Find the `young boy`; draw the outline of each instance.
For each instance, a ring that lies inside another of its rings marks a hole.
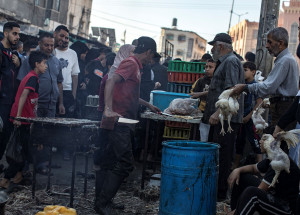
[[[239,133],[237,137],[236,146],[236,153],[234,165],[234,169],[238,167],[241,159],[246,141],[246,137],[250,143],[253,150],[256,155],[257,161],[259,163],[262,159],[262,155],[260,149],[259,142],[260,138],[259,137],[256,133],[255,127],[251,118],[253,112],[262,101],[262,99],[251,93],[247,93],[249,94],[245,95],[244,102],[244,113],[243,124],[240,129]],[[256,66],[254,63],[250,62],[244,62],[243,66],[245,73],[245,80],[247,84],[257,83],[254,79],[254,78],[256,71]]]
[[[191,98],[199,98],[200,102],[199,103],[199,109],[203,112],[204,112],[206,104],[206,100],[208,92],[208,90],[216,65],[216,63],[211,59],[209,59],[206,64],[205,67],[205,75],[204,77],[197,80],[193,85],[191,92]],[[203,142],[207,142],[208,138],[209,128],[210,130],[210,125],[201,122],[199,126],[200,134],[200,140]]]
[[[15,99],[15,101],[12,107],[10,116],[13,123],[19,129],[20,133],[20,139],[22,148],[21,152],[23,156],[27,150],[28,146],[30,124],[28,123],[19,121],[16,117],[35,117],[36,115],[38,95],[39,81],[38,75],[45,72],[47,68],[47,56],[41,52],[33,51],[29,57],[29,63],[32,69],[24,78],[21,82],[18,89]],[[7,156],[7,161],[9,165],[4,174],[4,177],[0,183],[0,187],[8,188],[10,183],[10,179],[15,177],[13,183],[18,183],[22,180],[22,176],[21,172],[24,165],[24,161],[20,163],[15,161]]]

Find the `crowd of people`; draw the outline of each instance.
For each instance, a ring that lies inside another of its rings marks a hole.
[[[8,166],[4,171],[4,177],[0,182],[0,187],[8,189],[11,183],[19,183],[22,179],[22,172],[28,163],[32,162],[32,155],[35,154],[34,168],[41,174],[48,174],[49,148],[42,144],[40,128],[19,119],[19,117],[49,117],[84,118],[87,95],[99,95],[99,115],[97,119],[101,121],[100,138],[98,148],[94,154],[94,167],[96,174],[95,199],[95,211],[100,214],[111,214],[114,208],[123,208],[112,201],[123,181],[133,169],[133,150],[139,147],[133,145],[135,127],[128,124],[115,123],[119,116],[131,119],[136,119],[143,106],[158,114],[161,110],[149,103],[151,90],[167,90],[167,67],[160,64],[161,56],[157,53],[155,41],[149,37],[141,37],[128,44],[122,45],[116,54],[109,48],[91,48],[81,41],[77,41],[69,47],[69,29],[62,25],[56,27],[53,34],[45,32],[40,35],[38,45],[24,56],[22,52],[23,44],[20,40],[20,26],[14,22],[7,22],[2,29],[4,37],[0,44],[0,111],[2,130],[0,134],[0,160],[6,152]],[[299,97],[299,67],[295,59],[288,49],[289,38],[286,29],[279,27],[268,32],[266,47],[271,55],[276,57],[272,71],[264,81],[255,81],[256,69],[254,53],[246,53],[245,60],[233,51],[231,36],[221,32],[210,42],[212,55],[204,54],[201,60],[193,60],[205,62],[205,76],[197,80],[192,86],[191,98],[199,98],[199,108],[203,113],[203,119],[199,126],[200,140],[204,142],[212,142],[220,144],[219,160],[218,201],[226,200],[228,193],[228,185],[232,189],[231,214],[253,214],[255,210],[265,214],[296,214],[296,201],[299,191],[299,148],[290,150],[291,174],[281,174],[274,188],[269,186],[275,173],[270,166],[270,160],[263,158],[262,154],[266,151],[251,119],[253,112],[265,97],[270,98],[270,127],[264,131],[275,135],[281,130],[295,128],[293,121],[298,120],[297,127],[299,127],[300,119],[298,115]],[[229,88],[233,89],[232,95],[238,95],[239,112],[231,118],[232,133],[221,134],[220,111],[215,105],[221,93]],[[240,167],[246,140],[250,142],[258,163]],[[12,157],[8,146],[17,135],[21,144],[20,157]],[[71,160],[72,148],[65,146],[61,149],[64,160]],[[249,173],[259,176],[250,178]],[[286,150],[284,142],[281,147]]]

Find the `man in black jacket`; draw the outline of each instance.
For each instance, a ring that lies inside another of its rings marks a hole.
[[[167,71],[168,69],[167,67],[160,64],[159,62],[161,57],[155,57],[157,58],[153,58],[152,70],[154,73],[154,75],[155,89],[160,90],[168,91],[167,90],[168,79],[168,75]]]
[[[0,44],[0,116],[3,121],[3,128],[1,133],[0,131],[0,158],[1,160],[6,148],[6,144],[9,138],[10,132],[10,127],[9,117],[11,109],[12,104],[13,104],[18,87],[17,75],[21,60],[20,60],[16,51],[14,53],[11,48],[18,43],[19,39],[20,27],[17,23],[13,22],[8,22],[4,24],[3,31],[4,37]]]

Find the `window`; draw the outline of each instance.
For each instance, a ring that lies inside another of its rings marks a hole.
[[[174,35],[172,34],[167,34],[166,36],[167,40],[173,41],[174,39]]]
[[[60,7],[60,0],[54,0],[53,9],[59,11]]]
[[[181,42],[187,41],[186,40],[186,36],[184,35],[179,35],[178,37],[178,41]]]
[[[34,1],[35,5],[36,6],[45,7],[45,0],[36,0]]]
[[[73,29],[74,16],[75,15],[71,14],[69,16],[69,28],[72,29]]]
[[[240,37],[241,35],[241,40],[243,37],[243,32],[244,34],[243,30],[243,26],[242,28],[241,33]]]
[[[253,30],[253,39],[257,39],[258,35],[258,30]]]
[[[290,36],[289,41],[289,45],[288,47],[291,53],[294,54],[296,53],[297,41],[298,37],[297,39],[298,33],[298,25],[295,21],[291,26]]]
[[[176,53],[176,55],[181,56],[183,56],[184,52],[181,50],[177,50]]]

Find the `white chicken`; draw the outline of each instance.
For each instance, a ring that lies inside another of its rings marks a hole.
[[[281,141],[286,141],[289,149],[290,147],[291,146],[296,147],[296,145],[299,141],[298,133],[299,135],[300,133],[300,129],[295,129],[293,130],[287,131],[282,131],[278,133],[276,139],[270,134],[264,134],[261,139],[263,143],[263,147],[266,151],[268,157],[271,162],[270,164],[272,168],[275,172],[275,175],[269,187],[274,187],[276,183],[281,171],[285,170],[288,174],[290,171],[290,161],[288,156],[280,147]]]
[[[265,98],[262,103],[254,110],[252,116],[253,124],[254,124],[257,131],[260,132],[267,127],[268,127],[268,123],[266,123],[262,116],[262,115],[264,112],[265,111],[264,106],[269,105],[270,105],[270,102],[268,98]]]
[[[263,82],[264,78],[262,75],[262,72],[259,70],[257,70],[255,76],[255,81],[258,82]]]
[[[219,117],[222,127],[220,134],[221,134],[224,136],[226,134],[224,128],[224,120],[227,120],[228,122],[228,128],[227,132],[232,133],[230,132],[234,130],[231,127],[230,123],[232,116],[238,113],[239,108],[239,104],[237,100],[237,96],[231,97],[230,96],[231,93],[233,89],[230,89],[223,91],[219,97],[217,98],[220,99],[216,102],[215,106],[220,109],[220,112]]]

